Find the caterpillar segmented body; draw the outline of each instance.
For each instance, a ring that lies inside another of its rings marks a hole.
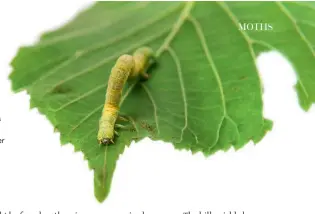
[[[105,145],[112,144],[114,143],[113,139],[115,134],[115,126],[119,111],[119,106],[122,94],[123,87],[124,87],[127,81],[135,78],[141,76],[148,79],[148,75],[146,73],[147,68],[152,64],[153,60],[153,51],[149,48],[143,47],[138,49],[134,52],[133,56],[125,54],[119,57],[111,71],[109,78],[107,87],[105,103],[103,109],[102,115],[99,122],[99,129],[97,138],[99,143]]]

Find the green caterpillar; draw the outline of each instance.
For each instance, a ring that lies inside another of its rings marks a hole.
[[[100,144],[106,145],[114,143],[113,139],[116,132],[114,127],[117,126],[116,121],[118,117],[119,109],[119,104],[121,99],[122,93],[123,88],[128,80],[134,79],[138,77],[148,78],[148,74],[146,72],[149,67],[154,61],[154,52],[149,47],[143,47],[138,49],[134,52],[133,56],[125,54],[119,57],[111,71],[109,78],[108,83],[106,94],[105,103],[103,109],[102,115],[99,122],[99,129],[97,139]]]

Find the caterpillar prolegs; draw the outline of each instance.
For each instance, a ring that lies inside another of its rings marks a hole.
[[[118,117],[120,100],[121,100],[122,92],[123,88],[128,80],[131,80],[140,77],[147,79],[148,75],[146,72],[149,67],[155,62],[154,54],[151,48],[146,47],[142,47],[137,49],[132,56],[125,54],[119,57],[111,71],[108,82],[106,94],[105,103],[103,108],[102,115],[99,122],[99,129],[97,139],[100,144],[106,145],[114,143],[115,130],[115,126],[117,126],[116,121]]]

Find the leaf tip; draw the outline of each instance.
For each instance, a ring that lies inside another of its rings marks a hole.
[[[98,173],[97,170],[94,169],[94,193],[96,200],[100,203],[104,202],[107,197],[109,193],[110,186],[105,184],[102,182],[102,178],[103,178],[101,174],[103,173]]]
[[[268,132],[272,130],[273,126],[273,121],[272,121],[268,119],[264,119],[264,121],[262,127],[262,128],[259,135],[252,138],[253,141],[255,145],[259,143],[267,133]]]
[[[298,100],[301,107],[304,111],[308,111],[312,105],[312,100],[310,100],[309,96],[304,87],[299,81],[295,86],[296,92],[297,90]]]

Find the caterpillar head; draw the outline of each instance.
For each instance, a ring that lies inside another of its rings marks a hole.
[[[114,143],[113,139],[108,138],[104,138],[102,139],[98,142],[102,145],[107,145],[114,144]]]

